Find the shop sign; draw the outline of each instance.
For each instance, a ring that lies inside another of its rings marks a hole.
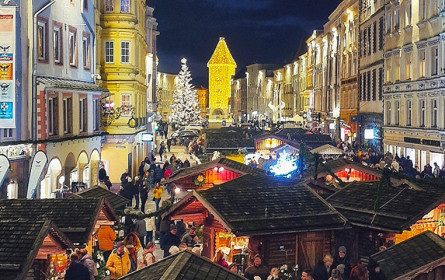
[[[16,21],[15,17],[16,13],[16,7],[0,7],[0,127],[5,128],[15,128],[15,59],[16,61],[15,52],[15,43]]]
[[[38,151],[34,156],[32,161],[29,179],[28,186],[27,199],[32,198],[35,196],[35,192],[39,183],[44,170],[47,166],[48,160],[46,153],[42,151]]]
[[[142,133],[141,136],[141,141],[144,142],[153,142],[153,134],[151,133]]]

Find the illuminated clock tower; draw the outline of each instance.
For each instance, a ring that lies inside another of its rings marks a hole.
[[[231,94],[231,77],[235,74],[236,64],[228,48],[224,37],[220,37],[216,48],[212,56],[207,65],[209,69],[209,113],[211,121],[226,119],[228,118],[229,108],[229,102]]]

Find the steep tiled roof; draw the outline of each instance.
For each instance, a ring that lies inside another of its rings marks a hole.
[[[408,184],[400,182],[399,186],[391,186],[385,185],[382,189],[380,198],[379,209],[375,215],[374,206],[377,196],[379,181],[369,181],[367,182],[354,182],[343,188],[327,198],[327,201],[348,219],[351,223],[359,226],[368,227],[396,232],[401,232],[406,229],[430,211],[445,201],[445,188],[431,182],[427,183],[416,182],[417,187],[413,188]]]
[[[360,164],[343,158],[338,158],[340,159],[326,161],[324,164],[329,170],[335,173],[343,170],[346,168],[350,168],[364,172],[373,175],[377,177],[383,176],[381,170]],[[319,165],[318,168],[318,177],[328,174],[328,172],[323,166]],[[305,171],[305,175],[310,176],[314,176],[315,166],[313,165]]]
[[[300,128],[285,128],[272,133],[275,135],[286,139],[289,134],[291,140],[299,143],[303,143],[308,146],[312,148],[316,148],[326,144],[331,144],[332,140],[330,136],[326,134],[316,134],[309,132],[309,135],[307,130]]]
[[[206,258],[195,254],[186,250],[161,260],[149,266],[129,274],[121,278],[123,280],[156,280],[160,279],[177,280],[205,280],[209,279],[216,280],[245,280],[246,278],[231,272],[225,268],[218,265]]]
[[[254,168],[248,165],[223,157],[222,157],[215,160],[188,168],[184,168],[177,171],[168,178],[164,183],[169,183],[177,180],[191,175],[195,175],[207,170],[211,169],[216,166],[220,167],[221,166],[229,170],[243,174],[265,174],[264,170],[258,168]]]
[[[59,244],[66,247],[64,248],[72,247],[72,243],[67,239],[51,221],[15,219],[1,218],[0,223],[0,278],[6,280],[19,279],[23,279],[29,269],[38,251],[42,244],[45,237],[50,233],[54,239],[58,240]]]
[[[435,268],[435,266],[431,265],[439,260],[443,266],[445,259],[445,240],[439,236],[430,231],[426,231],[403,242],[371,256],[371,259],[377,263],[386,277],[386,279],[413,279],[417,273],[428,272]]]
[[[331,207],[319,196],[302,182],[282,179],[263,175],[245,175],[236,179],[207,190],[195,191],[195,197],[222,223],[237,235],[256,235],[280,233],[342,229],[347,226],[347,220]]]
[[[128,203],[128,199],[125,198],[108,190],[98,186],[96,186],[86,190],[76,193],[71,197],[93,198],[100,199],[105,198],[110,204],[113,208],[115,210],[120,208]]]
[[[36,199],[32,200],[26,199],[14,199],[10,200],[0,200],[0,219],[9,219],[40,220],[52,220],[58,227],[72,242],[81,244],[86,242],[94,224],[96,218],[104,202],[103,200],[95,199]],[[112,207],[106,202],[107,207]]]

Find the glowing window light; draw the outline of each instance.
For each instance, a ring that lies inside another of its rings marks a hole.
[[[218,171],[218,167],[214,167],[213,171],[214,170],[216,173]]]
[[[291,155],[290,155],[285,151],[281,152],[279,156],[278,160],[276,164],[270,167],[270,171],[275,175],[273,176],[280,176],[289,178],[293,173],[297,171],[298,168],[297,163],[297,158]]]
[[[219,170],[220,173],[224,171],[224,167],[220,167]]]

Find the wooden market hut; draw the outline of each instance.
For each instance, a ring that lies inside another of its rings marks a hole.
[[[107,200],[114,210],[114,211],[123,209],[125,206],[129,201],[128,199],[109,190],[96,185],[96,186],[93,187],[80,192],[74,193],[68,198],[86,198],[105,199]]]
[[[313,154],[318,154],[322,156],[323,158],[327,157],[334,156],[338,157],[344,154],[344,151],[340,149],[329,144],[326,144],[311,150],[309,151]]]
[[[169,220],[182,219],[186,222],[193,221],[197,224],[203,225],[203,255],[212,259],[216,250],[221,247],[227,247],[231,249],[229,259],[231,261],[248,252],[252,256],[258,253],[262,255],[265,264],[269,266],[279,266],[286,263],[292,266],[298,263],[301,269],[313,268],[318,260],[322,259],[324,254],[332,252],[334,231],[349,228],[348,221],[323,199],[301,181],[286,180],[263,175],[254,175],[248,174],[211,189],[194,191],[185,197],[162,216]]]
[[[119,220],[108,201],[104,199],[91,199],[83,198],[81,199],[36,199],[32,200],[26,199],[22,199],[0,200],[0,220],[5,219],[19,219],[36,220],[52,220],[64,234],[73,242],[76,247],[82,247],[87,245],[91,253],[92,237],[93,233],[103,224],[113,224]]]
[[[270,149],[271,154],[272,153],[279,154],[285,152],[289,155],[292,154],[299,154],[300,149],[300,145],[298,143],[290,142],[286,142],[274,148]]]
[[[430,181],[420,180],[415,182],[391,180],[391,184],[385,184],[378,195],[379,181],[355,182],[348,185],[327,198],[327,202],[345,216],[354,228],[350,231],[336,232],[335,237],[336,247],[344,245],[352,252],[352,257],[368,257],[377,252],[389,242],[397,243],[405,239],[403,233],[407,237],[406,231],[412,232],[408,237],[413,236],[413,226],[417,234],[427,230],[436,230],[444,233],[444,227],[439,224],[439,214],[436,221],[425,219],[427,214],[445,202],[445,188],[440,181]],[[378,206],[377,211],[374,210],[377,202]]]
[[[54,223],[49,220],[44,220],[24,219],[9,218],[1,217],[0,222],[0,278],[4,280],[41,279],[47,279],[44,274],[49,274],[51,264],[55,271],[64,271],[67,267],[66,258],[66,250],[74,247],[73,243],[60,230]]]
[[[200,256],[189,251],[185,250],[161,260],[151,265],[120,278],[122,280],[152,280],[157,279],[180,280],[205,280],[209,279],[216,280],[247,280],[244,277],[233,273],[227,269],[214,263],[210,259]]]
[[[371,261],[380,267],[381,270],[387,279],[402,280],[416,280],[439,279],[445,279],[445,240],[431,231],[427,231],[387,249],[371,256]]]
[[[182,190],[203,189],[207,189],[234,179],[246,174],[251,174],[258,175],[265,174],[265,171],[261,169],[255,168],[233,160],[222,157],[215,160],[188,168],[181,169],[171,175],[164,183],[167,184],[171,184],[174,188],[178,187]],[[199,182],[200,177],[204,181]]]

